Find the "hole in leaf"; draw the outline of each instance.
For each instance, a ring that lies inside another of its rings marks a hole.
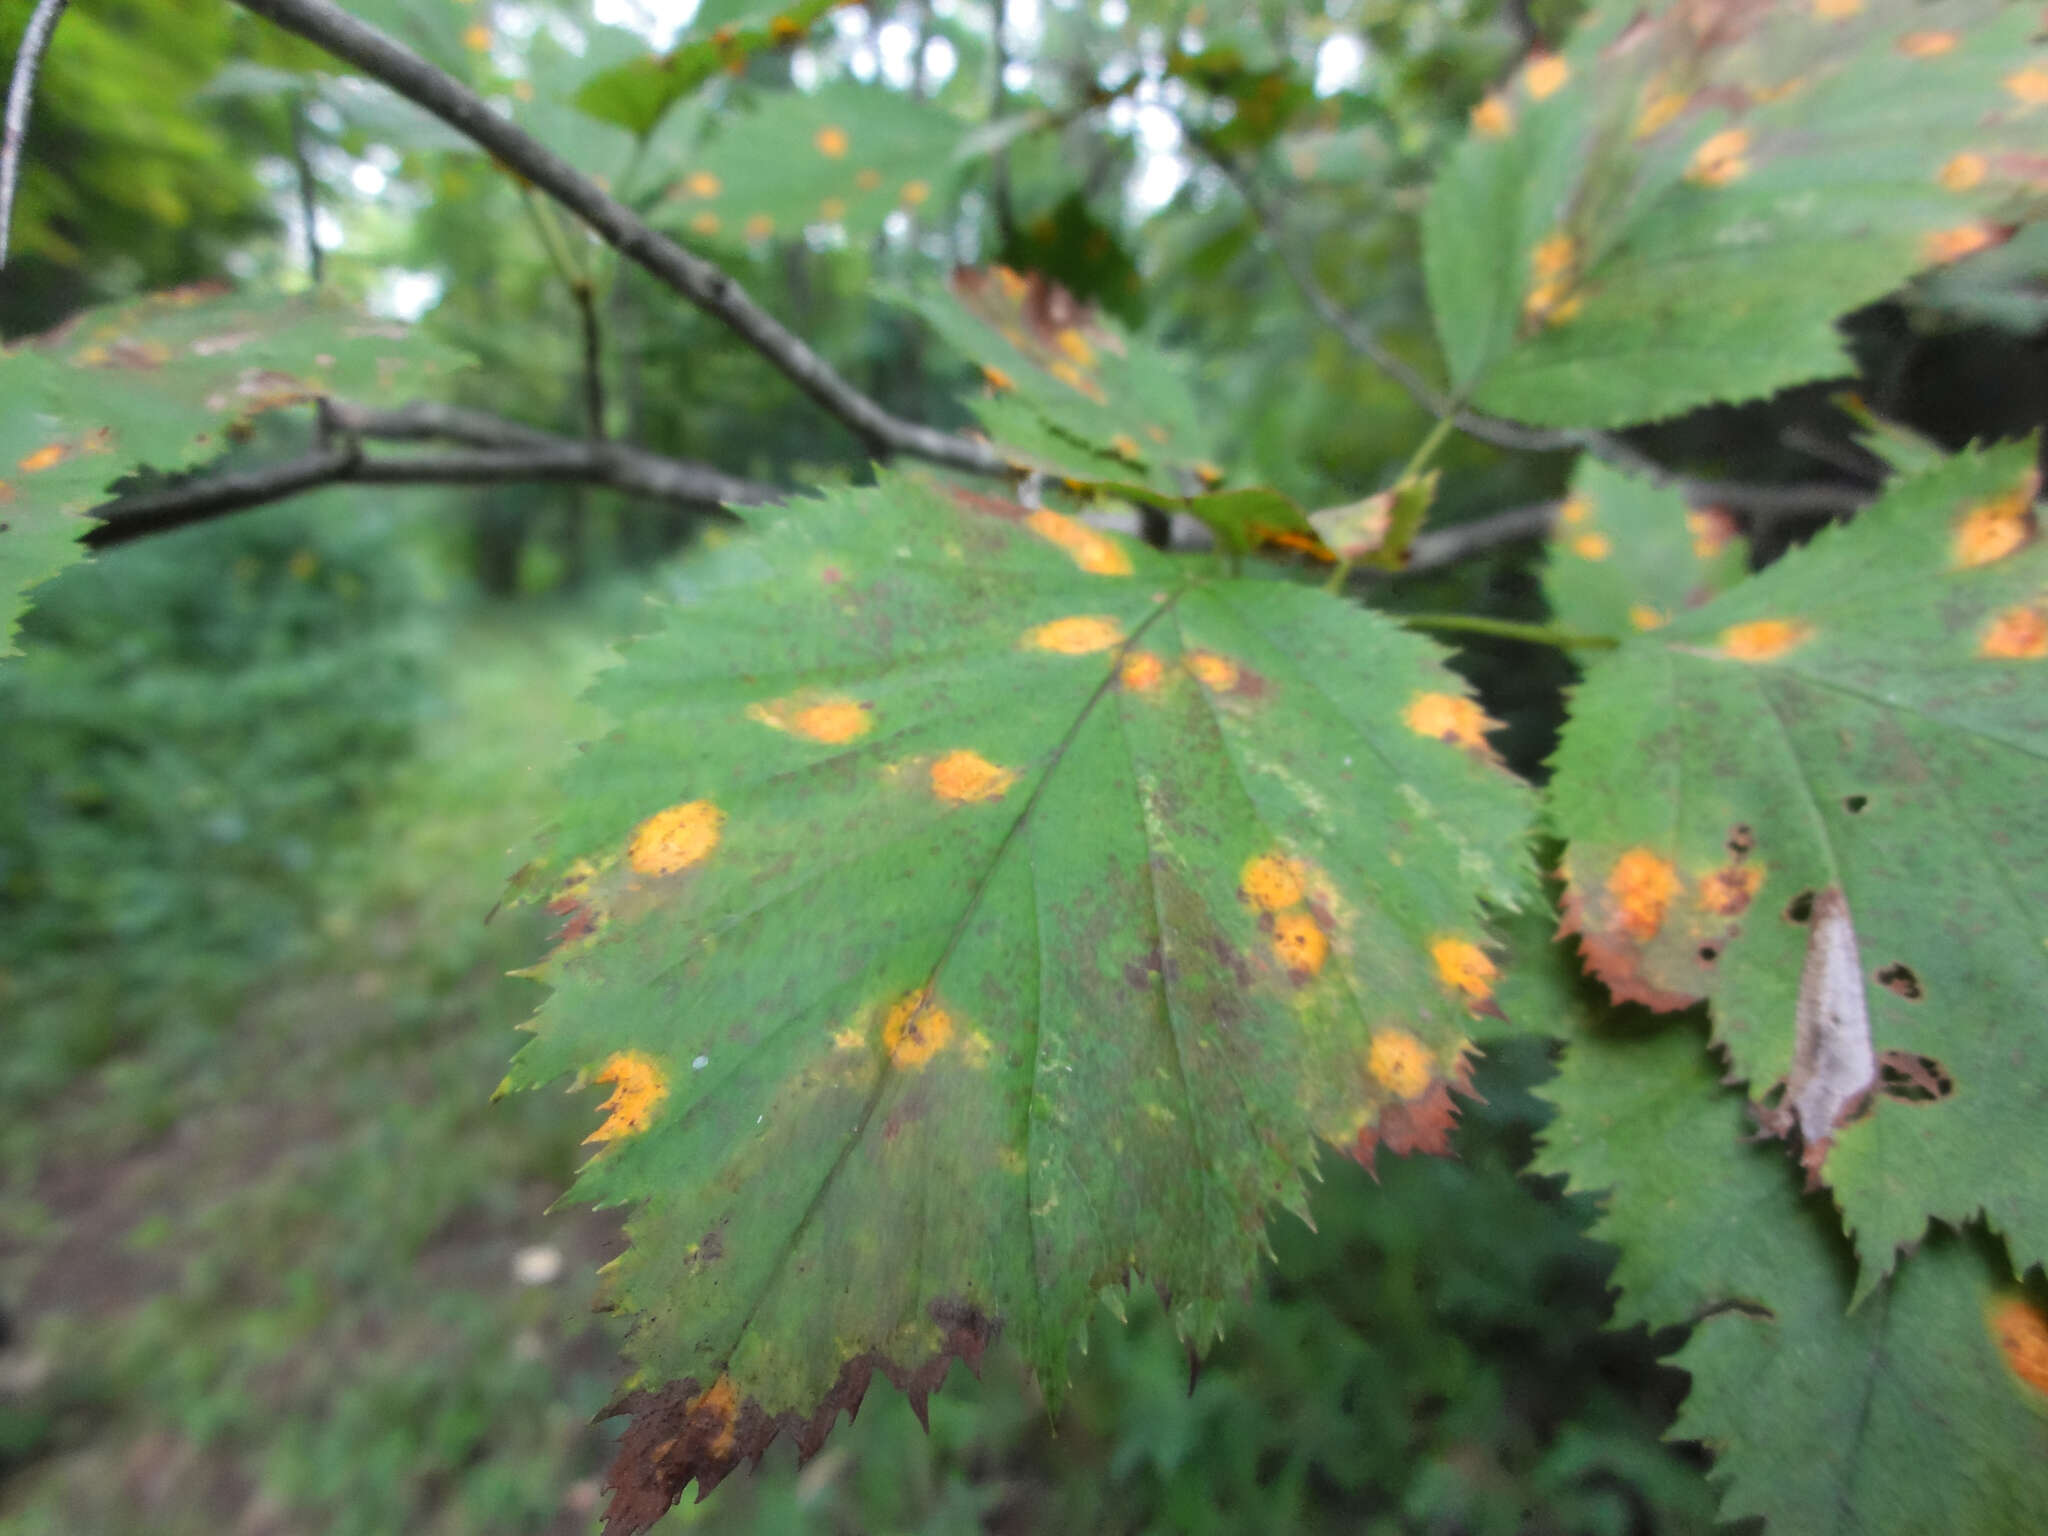
[[[1811,919],[1814,902],[1814,894],[1810,889],[1796,894],[1784,909],[1784,916],[1787,920],[1797,924],[1805,924]]]
[[[1718,960],[1720,951],[1717,946],[1710,944],[1700,946],[1697,952],[1698,958],[1702,963],[1711,964]]]
[[[1843,802],[1845,810],[1851,814],[1860,814],[1868,804],[1868,797],[1861,794],[1853,794],[1846,797]]]
[[[1729,851],[1735,858],[1740,859],[1753,850],[1756,841],[1753,829],[1747,824],[1737,824],[1730,832],[1726,845]]]
[[[1917,1001],[1924,995],[1916,973],[1902,962],[1894,962],[1878,970],[1875,978],[1880,984],[1905,999]]]
[[[1936,1059],[1923,1055],[1899,1051],[1886,1051],[1879,1056],[1880,1092],[1887,1098],[1906,1103],[1934,1103],[1950,1097],[1954,1091],[1953,1079]]]

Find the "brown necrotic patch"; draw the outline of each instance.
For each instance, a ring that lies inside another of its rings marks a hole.
[[[1350,1148],[1351,1155],[1370,1172],[1374,1170],[1376,1155],[1381,1147],[1403,1157],[1417,1152],[1434,1155],[1451,1154],[1450,1136],[1456,1125],[1457,1111],[1452,1090],[1469,1091],[1469,1073],[1462,1056],[1449,1078],[1434,1076],[1415,1097],[1396,1100],[1381,1106],[1374,1121],[1361,1130]]]
[[[1763,865],[1739,862],[1714,870],[1700,882],[1700,905],[1705,911],[1722,916],[1738,916],[1747,910],[1765,878]]]
[[[1883,1097],[1897,1102],[1922,1104],[1940,1102],[1954,1093],[1954,1080],[1938,1060],[1929,1056],[1901,1051],[1889,1050],[1878,1054],[1878,1090]]]
[[[1901,962],[1893,962],[1876,971],[1875,978],[1879,985],[1910,1001],[1919,1001],[1924,994],[1916,973],[1908,966]]]

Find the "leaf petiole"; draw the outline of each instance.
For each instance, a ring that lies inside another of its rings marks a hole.
[[[1475,633],[1567,650],[1608,650],[1616,648],[1621,642],[1613,636],[1572,631],[1553,625],[1541,625],[1472,615],[1423,613],[1394,615],[1398,623],[1419,630]]]

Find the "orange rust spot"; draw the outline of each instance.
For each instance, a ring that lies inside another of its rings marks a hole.
[[[1903,35],[1896,44],[1897,52],[1909,58],[1926,58],[1944,55],[1954,50],[1960,41],[1955,33],[1944,31],[1915,31]]]
[[[1706,876],[1700,887],[1700,905],[1706,910],[1722,916],[1738,916],[1747,909],[1764,880],[1765,870],[1761,865],[1739,864],[1715,870]]]
[[[1561,230],[1547,237],[1532,249],[1530,259],[1532,271],[1538,279],[1555,278],[1568,271],[1576,261],[1578,247],[1575,238]]]
[[[849,148],[849,138],[844,130],[836,126],[827,126],[820,129],[814,137],[814,146],[821,155],[834,159],[843,158]]]
[[[17,468],[24,473],[37,473],[56,466],[68,457],[68,448],[63,443],[52,443],[37,449],[17,461]]]
[[[1995,615],[1978,648],[1979,656],[1995,659],[2039,659],[2048,655],[2048,616],[2039,607],[2015,606]]]
[[[1965,152],[1956,155],[1945,163],[1938,174],[1937,180],[1944,189],[1956,192],[1968,191],[1981,184],[1988,174],[1988,162],[1982,154]]]
[[[912,208],[920,206],[929,198],[931,189],[927,182],[914,179],[903,186],[899,194],[899,200],[904,206]]]
[[[1981,220],[1944,230],[1934,231],[1924,236],[1921,245],[1921,260],[1930,265],[1948,264],[1999,244],[2008,236],[2005,228]]]
[[[1499,139],[1508,136],[1514,124],[1513,112],[1499,94],[1490,94],[1473,108],[1470,117],[1472,130],[1482,137]]]
[[[1573,317],[1580,308],[1581,298],[1572,292],[1573,276],[1579,253],[1578,242],[1570,235],[1559,231],[1544,239],[1532,250],[1530,260],[1534,280],[1522,306],[1525,319],[1534,323],[1559,324]]]
[[[1971,509],[1959,522],[1953,541],[1953,560],[1958,567],[1969,568],[1990,564],[2008,556],[2031,542],[2037,530],[2031,504],[2036,486],[2031,475],[2022,484]]]
[[[1649,849],[1638,847],[1623,854],[1608,877],[1605,889],[1617,908],[1622,928],[1639,942],[1647,942],[1660,930],[1668,907],[1680,888],[1680,880],[1673,865]]]
[[[2032,106],[2048,104],[2048,67],[2036,66],[2029,67],[2005,78],[2005,86],[2012,95],[2025,105]]]
[[[786,45],[801,39],[804,34],[803,26],[790,17],[779,15],[771,20],[770,27],[771,37],[778,43]]]
[[[2048,1318],[2039,1307],[2022,1297],[2012,1296],[2000,1301],[1991,1308],[1987,1318],[1989,1329],[2004,1361],[2018,1379],[2036,1392],[2048,1395]]]
[[[1863,8],[1863,0],[1814,0],[1813,8],[1816,15],[1822,19],[1831,20],[1845,19],[1859,14]]]
[[[1061,351],[1076,365],[1083,368],[1092,367],[1096,359],[1095,350],[1079,332],[1070,326],[1057,331],[1055,340]]]
[[[865,734],[873,725],[869,707],[851,699],[830,698],[803,705],[793,705],[787,701],[748,705],[747,718],[775,729],[802,736],[821,743],[837,745],[852,741]]]
[[[1584,494],[1575,494],[1570,496],[1561,504],[1558,515],[1560,523],[1567,526],[1576,526],[1582,524],[1592,517],[1595,509],[1592,500]]]
[[[722,228],[722,221],[716,213],[706,210],[695,215],[690,222],[690,228],[696,233],[706,236],[716,236]]]
[[[1689,509],[1686,514],[1687,527],[1692,537],[1695,557],[1704,561],[1720,553],[1737,534],[1737,525],[1733,516],[1720,508]]]
[[[772,237],[775,231],[774,219],[764,213],[756,213],[747,219],[744,226],[744,234],[750,241],[763,241]]]
[[[1117,433],[1110,439],[1110,446],[1116,455],[1128,461],[1137,462],[1142,460],[1143,451],[1134,438],[1124,433]]]
[[[1639,631],[1647,632],[1664,626],[1668,621],[1667,616],[1654,606],[1640,603],[1631,604],[1628,613],[1628,617],[1632,627]]]
[[[1413,1034],[1397,1028],[1378,1030],[1372,1035],[1367,1064],[1371,1076],[1382,1086],[1403,1100],[1415,1099],[1427,1090],[1433,1078],[1433,1058],[1427,1047]]]
[[[991,364],[981,364],[980,370],[986,382],[991,389],[999,393],[1013,390],[1015,386],[1010,376],[1003,370]]]
[[[880,170],[871,167],[861,169],[854,178],[855,187],[860,191],[869,192],[878,189],[883,179]]]
[[[956,803],[968,803],[1000,798],[1014,783],[1017,776],[1014,771],[999,767],[972,750],[958,749],[944,755],[932,763],[929,776],[933,792],[942,799]]]
[[[692,173],[685,178],[684,186],[691,195],[707,198],[714,197],[722,192],[722,183],[719,177],[709,171],[699,170]]]
[[[1561,55],[1545,54],[1531,60],[1524,72],[1524,82],[1531,98],[1540,101],[1548,98],[1568,84],[1571,73],[1569,64]]]
[[[1091,575],[1130,575],[1130,553],[1104,532],[1043,505],[1024,520],[1024,525],[1050,545],[1058,545],[1067,552],[1067,558]]]
[[[1195,650],[1188,653],[1186,660],[1187,668],[1197,680],[1212,691],[1227,692],[1235,689],[1241,675],[1236,664],[1227,658],[1208,650]]]
[[[1048,370],[1058,380],[1098,403],[1106,403],[1106,396],[1100,386],[1068,359],[1060,358],[1050,364]]]
[[[1634,133],[1637,138],[1646,138],[1656,134],[1682,114],[1690,99],[1686,95],[1672,91],[1663,91],[1653,96],[1645,103],[1635,123]]]
[[[607,1142],[646,1130],[655,1110],[668,1094],[666,1075],[651,1057],[637,1050],[611,1054],[593,1080],[615,1085],[612,1094],[598,1107],[609,1117],[585,1139],[585,1144]]]
[[[885,1021],[882,1038],[891,1060],[896,1066],[921,1068],[949,1043],[953,1033],[953,1021],[948,1013],[931,1000],[929,987],[909,994],[892,1007]]]
[[[629,865],[638,873],[661,876],[673,874],[704,860],[717,846],[725,813],[706,799],[671,806],[644,820],[633,834],[628,851]]]
[[[1588,532],[1576,536],[1571,542],[1571,551],[1581,558],[1594,562],[1604,561],[1612,551],[1611,541],[1606,535],[1596,532]]]
[[[1812,625],[1797,620],[1765,619],[1732,626],[1721,632],[1719,647],[1722,654],[1733,659],[1749,662],[1759,662],[1777,659],[1804,644],[1815,633]]]
[[[1014,302],[1019,302],[1025,298],[1029,291],[1029,281],[1010,267],[998,265],[994,270],[997,281],[1007,298]]]
[[[1746,129],[1734,128],[1716,133],[1700,144],[1693,154],[1686,173],[1687,179],[1709,186],[1725,185],[1747,174],[1750,168],[1746,155],[1750,144],[1750,136]]]
[[[483,52],[488,50],[491,44],[491,33],[488,27],[481,24],[471,24],[462,34],[465,47],[474,52]]]
[[[1253,905],[1262,911],[1273,912],[1299,904],[1303,898],[1302,867],[1298,862],[1278,852],[1254,856],[1245,864],[1241,873],[1241,891]]]
[[[1440,979],[1446,986],[1475,1002],[1488,1001],[1492,996],[1494,982],[1498,975],[1497,965],[1479,946],[1463,938],[1448,936],[1431,941],[1430,954]]]
[[[1164,677],[1164,664],[1155,653],[1135,649],[1125,656],[1119,668],[1119,682],[1124,689],[1135,692],[1147,692],[1158,686]]]
[[[1484,713],[1477,701],[1462,696],[1439,692],[1425,692],[1415,696],[1403,711],[1403,723],[1418,735],[1451,743],[1469,750],[1489,751],[1484,733],[1500,724]]]
[[[1192,468],[1205,487],[1213,489],[1225,479],[1225,473],[1220,467],[1206,461],[1198,461]]]
[[[1086,655],[1111,648],[1123,639],[1121,628],[1114,619],[1100,616],[1074,616],[1049,622],[1027,632],[1024,643],[1031,648],[1064,655]]]
[[[1296,910],[1277,914],[1273,922],[1272,942],[1275,953],[1291,972],[1299,976],[1313,976],[1319,973],[1327,957],[1329,945],[1327,937],[1311,915],[1305,911]]]

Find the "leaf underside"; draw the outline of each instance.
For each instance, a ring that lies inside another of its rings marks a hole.
[[[1455,387],[1488,411],[1556,426],[1618,426],[1851,370],[1833,320],[1893,289],[1913,273],[1993,247],[2042,210],[2048,171],[2040,143],[2048,118],[2048,54],[2036,42],[2037,8],[1989,0],[1930,6],[1913,0],[1681,0],[1650,18],[1599,12],[1562,55],[1537,55],[1475,114],[1473,130],[1438,180],[1424,215],[1424,263],[1432,307]]]
[[[0,655],[9,655],[27,591],[85,553],[77,541],[94,525],[88,514],[114,482],[144,467],[170,472],[219,455],[263,411],[333,394],[368,403],[411,392],[457,365],[458,355],[424,343],[409,329],[315,301],[242,297],[210,284],[173,290],[134,302],[83,312],[55,332],[0,354],[0,620]]]
[[[2014,1127],[2037,1123],[2048,1075],[2042,1020],[2048,989],[2048,801],[2040,793],[2048,740],[2048,550],[2039,539],[2029,448],[1968,455],[1902,483],[1843,528],[1594,665],[1578,694],[1551,785],[1550,816],[1568,842],[1565,911],[1592,968],[1619,997],[1666,1009],[1709,998],[1716,1042],[1772,1127],[1819,1057],[1866,1063],[1832,1120],[1806,1128],[1804,1162],[1831,1191],[1854,1238],[1866,1293],[1935,1217],[1957,1226],[1981,1213],[2008,1241],[2022,1268],[2048,1260],[2048,1192],[2030,1158],[2014,1155]],[[1837,1039],[1799,1040],[1801,1017],[1836,1019]]]
[[[555,989],[507,1085],[597,1081],[613,1089],[577,1197],[637,1206],[609,1294],[633,1319],[631,1425],[614,1468],[613,1529],[643,1530],[694,1480],[706,1489],[785,1430],[809,1453],[879,1370],[916,1400],[1002,1330],[1054,1396],[1101,1288],[1148,1280],[1198,1344],[1253,1277],[1271,1207],[1302,1208],[1301,1172],[1327,1141],[1369,1162],[1379,1149],[1444,1151],[1476,1019],[1492,1018],[1495,970],[1478,907],[1523,901],[1526,792],[1485,746],[1486,721],[1428,643],[1320,593],[1277,581],[1222,580],[1062,518],[889,475],[880,487],[757,514],[759,532],[695,563],[695,589],[671,628],[638,642],[595,694],[619,724],[571,770],[549,856],[524,881],[565,923],[541,974]]]

